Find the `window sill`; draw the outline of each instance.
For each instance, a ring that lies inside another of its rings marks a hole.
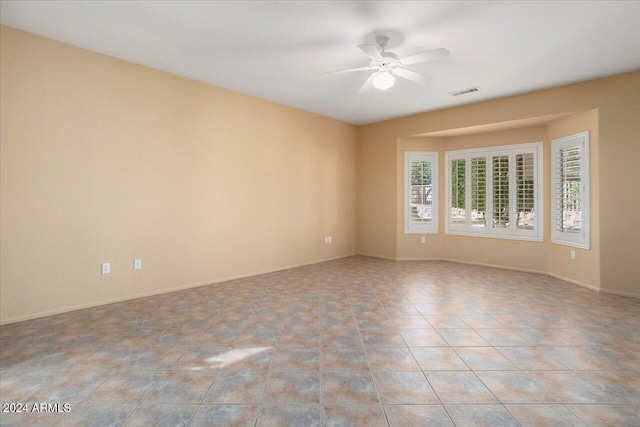
[[[535,242],[543,242],[543,238],[540,236],[532,236],[510,235],[504,235],[484,233],[472,233],[457,231],[451,231],[445,230],[445,234],[452,235],[468,237],[487,238],[491,239],[512,240],[524,241]]]

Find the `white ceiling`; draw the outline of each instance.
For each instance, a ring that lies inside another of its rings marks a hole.
[[[393,1],[389,2],[339,1],[51,1],[1,1],[0,14],[2,24],[133,62],[352,123],[361,124],[505,96],[640,69],[640,1],[525,1],[493,2],[471,1]],[[426,87],[398,79],[394,87],[384,92],[376,90],[360,94],[358,90],[368,76],[367,72],[323,76],[322,72],[369,65],[368,59],[356,46],[362,43],[374,44],[377,33],[390,36],[389,49],[401,57],[443,47],[451,52],[451,57],[406,67],[434,77]],[[479,85],[481,92],[455,97],[447,93]]]

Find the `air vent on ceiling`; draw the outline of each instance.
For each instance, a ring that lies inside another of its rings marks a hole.
[[[481,89],[478,87],[473,87],[471,88],[465,89],[457,91],[451,92],[450,91],[450,95],[455,96],[456,96],[462,95],[474,92],[477,92]]]

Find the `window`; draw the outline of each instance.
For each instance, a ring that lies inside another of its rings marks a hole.
[[[516,228],[526,230],[533,230],[535,227],[535,208],[534,175],[534,157],[532,153],[524,153],[522,154],[516,154],[515,158],[516,162],[516,211],[517,215],[516,222]]]
[[[470,199],[472,216],[471,217],[471,227],[482,228],[486,228],[486,215],[484,214],[486,211],[486,158],[480,157],[471,157],[470,161],[471,165],[471,192]]]
[[[539,213],[542,209],[542,165],[540,160],[542,153],[542,142],[467,150],[450,151],[445,153],[446,169],[446,217],[445,233],[500,238],[542,241],[542,219]]]
[[[451,207],[450,216],[452,225],[458,227],[464,227],[466,224],[466,212],[465,207],[466,189],[466,161],[463,159],[454,159],[451,163]]]
[[[511,224],[509,220],[510,209],[509,200],[509,192],[510,188],[509,183],[510,179],[509,172],[509,154],[492,156],[492,190],[493,195],[492,200],[493,228],[498,232],[509,232],[511,228]]]
[[[551,161],[552,173],[552,243],[590,249],[589,224],[589,133],[585,132],[551,141],[552,155]]]
[[[405,152],[404,161],[405,178],[404,227],[404,232],[417,234],[438,232],[437,214],[438,210],[437,205],[438,198],[437,193],[438,186],[437,179],[438,175],[437,162],[438,153],[433,152]]]

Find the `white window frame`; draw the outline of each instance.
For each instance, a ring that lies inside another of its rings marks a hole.
[[[544,186],[543,167],[543,142],[538,142],[449,151],[445,151],[445,234],[504,239],[542,242],[544,237],[544,221],[543,190]],[[517,206],[516,195],[516,183],[515,162],[517,154],[533,153],[534,171],[534,199],[535,213],[533,230],[518,229],[515,219]],[[493,156],[509,155],[509,229],[500,229],[492,227],[493,219]],[[486,227],[471,227],[471,158],[486,158]],[[462,226],[451,223],[451,174],[450,168],[451,160],[462,159],[466,160],[465,173],[465,191],[466,225]]]
[[[585,249],[590,249],[590,161],[589,148],[590,142],[589,131],[551,140],[551,174],[552,178],[551,187],[551,202],[552,206],[551,213],[552,224],[551,237],[551,242],[555,244],[563,245]],[[581,218],[581,233],[565,233],[558,229],[557,220],[560,208],[557,203],[558,167],[557,163],[560,150],[578,146],[581,148],[581,203],[582,207]]]
[[[414,151],[406,151],[404,154],[404,234],[437,234],[438,232],[439,191],[438,170],[438,152]],[[424,224],[415,224],[411,222],[411,200],[410,196],[411,188],[411,163],[417,161],[424,161],[432,163],[432,223]]]

